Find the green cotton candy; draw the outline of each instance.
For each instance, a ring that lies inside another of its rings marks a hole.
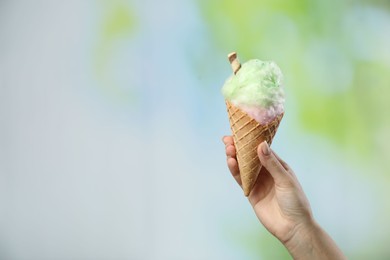
[[[282,88],[282,74],[280,69],[273,61],[262,61],[257,59],[253,59],[243,64],[240,69],[235,75],[233,74],[225,83],[222,89],[222,93],[226,100],[227,100],[238,106],[251,107],[255,107],[265,109],[279,108],[283,107],[284,101],[284,92]]]

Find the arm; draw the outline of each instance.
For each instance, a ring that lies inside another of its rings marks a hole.
[[[259,220],[266,228],[270,232],[282,242],[294,259],[330,259],[334,260],[346,258],[331,238],[316,222],[313,217],[309,203],[297,178],[292,169],[271,150],[265,141],[258,146],[258,156],[263,166],[256,183],[248,198]],[[234,144],[231,136],[227,136],[222,139],[224,140],[227,158],[227,162],[230,172],[241,187],[241,182]]]
[[[314,221],[309,225],[303,227],[302,230],[298,230],[295,234],[290,240],[285,242],[284,245],[293,257],[295,259],[336,259],[346,259],[342,252],[328,234]]]

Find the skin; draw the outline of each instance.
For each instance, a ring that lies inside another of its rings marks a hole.
[[[251,193],[249,194],[248,199],[255,212],[256,216],[269,232],[279,239],[287,249],[294,259],[346,259],[342,252],[331,238],[316,222],[313,217],[309,202],[296,176],[290,167],[276,153],[271,150],[265,141],[258,146],[258,156],[263,166],[256,183]],[[236,181],[241,187],[241,181],[233,139],[231,136],[224,136],[223,140],[225,147],[228,168]]]

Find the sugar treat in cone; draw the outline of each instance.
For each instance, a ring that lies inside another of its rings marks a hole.
[[[231,128],[236,151],[238,164],[243,188],[245,196],[249,195],[259,175],[262,166],[257,154],[257,147],[262,142],[266,140],[270,146],[284,113],[284,93],[282,83],[282,74],[280,69],[273,61],[261,61],[256,59],[250,60],[241,65],[238,60],[236,53],[230,53],[228,57],[232,67],[233,73],[227,80],[222,88],[222,92],[225,99]]]

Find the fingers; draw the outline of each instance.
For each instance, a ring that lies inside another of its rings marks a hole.
[[[227,164],[230,171],[232,175],[237,182],[240,186],[242,185],[239,170],[238,163],[236,157],[236,151],[233,140],[232,136],[224,136],[222,139],[225,145],[225,150],[227,158]]]
[[[225,145],[225,149],[226,155],[228,158],[229,160],[230,156],[232,158],[236,158],[236,150],[233,142],[233,138],[230,136],[224,136],[223,139],[223,141]]]
[[[239,172],[238,164],[236,159],[234,158],[228,157],[227,162],[228,167],[232,175],[239,185],[242,186],[241,178]]]
[[[235,158],[236,156],[236,150],[234,146],[232,145],[227,145],[225,148],[226,154],[228,158],[230,157]]]
[[[258,146],[258,150],[257,150],[259,158],[262,164],[268,171],[274,179],[276,185],[277,184],[289,180],[289,177],[286,169],[271,150],[269,147],[268,143],[265,141]],[[286,166],[288,166],[287,163]]]
[[[233,139],[233,137],[231,136],[224,136],[222,139],[223,143],[224,141],[225,146],[229,145],[233,145],[234,144]]]

